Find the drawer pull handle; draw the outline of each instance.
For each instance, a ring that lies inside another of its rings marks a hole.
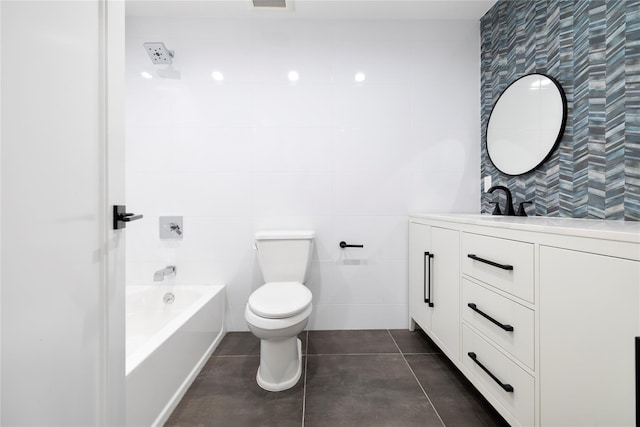
[[[423,266],[424,274],[424,281],[423,285],[424,295],[424,303],[427,303],[429,307],[434,307],[433,300],[431,296],[431,277],[432,273],[431,260],[435,255],[429,252],[424,252],[424,262]],[[430,267],[427,269],[427,265]]]
[[[509,384],[504,384],[480,362],[477,359],[477,355],[473,352],[468,352],[468,356],[485,372],[498,384],[499,384],[502,389],[507,392],[514,392],[514,388]]]
[[[476,304],[474,303],[468,303],[468,307],[493,323],[504,330],[510,332],[514,330],[513,326],[506,324],[506,325],[499,322],[479,309],[478,309]]]
[[[514,269],[512,265],[500,264],[496,262],[484,259],[479,257],[474,254],[468,254],[468,258],[470,258],[477,261],[482,262],[495,267],[505,270],[512,270]]]

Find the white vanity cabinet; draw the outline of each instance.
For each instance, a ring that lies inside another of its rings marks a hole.
[[[460,348],[459,309],[460,284],[459,263],[459,231],[416,223],[410,223],[410,269],[409,273],[410,291],[410,316],[423,330],[428,331],[431,337],[450,358],[459,358]]]
[[[444,351],[453,362],[510,424],[530,426],[633,426],[636,422],[636,365],[640,356],[635,353],[635,339],[640,336],[640,223],[630,222],[533,217],[529,218],[476,215],[415,214],[409,220],[410,316]],[[445,312],[437,312],[438,298],[443,292]],[[432,308],[423,301],[432,299],[436,306]]]
[[[636,421],[635,363],[636,359],[634,338],[640,335],[640,263],[632,260],[547,246],[540,246],[540,335],[541,361],[541,425],[557,426],[578,425],[582,427],[595,426],[634,426]]]

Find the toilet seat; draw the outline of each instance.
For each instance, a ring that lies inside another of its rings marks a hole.
[[[282,319],[294,316],[304,311],[310,306],[312,299],[312,294],[308,288],[298,282],[270,282],[262,286],[252,293],[249,299],[247,307],[255,314],[264,318],[271,319]]]

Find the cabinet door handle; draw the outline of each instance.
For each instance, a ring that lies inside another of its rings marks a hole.
[[[424,252],[423,264],[424,280],[423,284],[424,294],[424,302],[428,304],[430,308],[434,306],[432,297],[431,296],[431,277],[432,271],[431,260],[435,255],[429,252]],[[427,270],[427,266],[429,267]]]
[[[640,337],[635,337],[634,341],[636,345],[636,403],[636,426],[640,425]]]
[[[514,391],[514,388],[509,384],[504,384],[479,361],[477,359],[477,355],[473,352],[468,352],[468,356],[485,372],[505,391],[510,393]]]
[[[496,262],[484,259],[479,257],[474,254],[468,254],[468,258],[470,258],[477,261],[505,270],[512,270],[514,269],[512,265],[501,264]]]
[[[513,326],[506,324],[506,325],[499,322],[479,309],[478,309],[476,304],[474,303],[467,303],[468,307],[493,323],[504,330],[510,332],[514,330]]]

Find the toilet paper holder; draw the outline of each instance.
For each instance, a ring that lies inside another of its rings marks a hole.
[[[340,248],[346,248],[351,247],[358,248],[362,248],[365,246],[363,245],[356,245],[348,244],[344,241],[341,241],[339,244]]]

